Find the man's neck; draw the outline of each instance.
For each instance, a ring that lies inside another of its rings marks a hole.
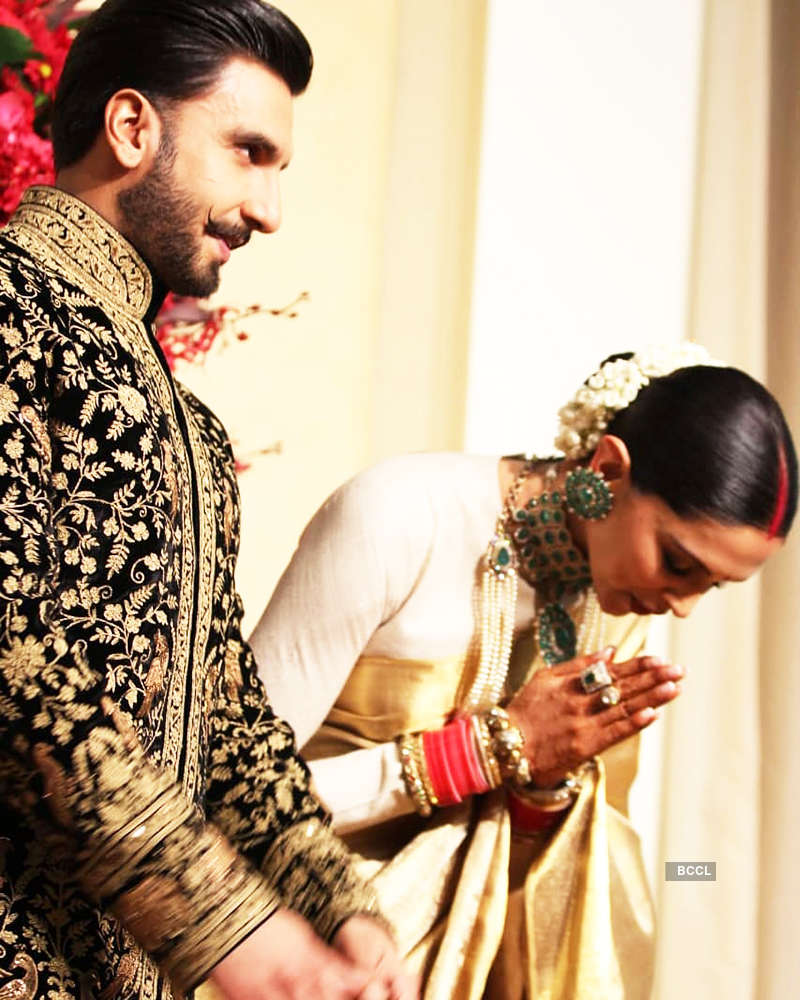
[[[155,273],[151,264],[133,244],[120,221],[120,214],[117,208],[117,189],[106,181],[93,177],[83,163],[79,170],[66,169],[58,172],[54,186],[63,192],[81,200],[113,227],[134,246],[150,272],[153,284],[153,298],[144,321],[151,322],[161,307],[168,290]]]
[[[117,205],[118,186],[109,176],[106,168],[94,162],[92,157],[86,157],[77,165],[60,170],[57,174],[55,184],[57,188],[81,200],[121,233],[126,236]]]

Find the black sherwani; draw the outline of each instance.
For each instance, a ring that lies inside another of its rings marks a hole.
[[[189,988],[282,903],[306,915],[325,938],[348,916],[372,905],[338,841],[330,834],[288,727],[273,716],[240,631],[241,607],[233,585],[240,514],[229,439],[212,413],[173,380],[152,333],[153,289],[150,271],[126,240],[81,201],[51,188],[33,188],[0,238],[0,983],[22,998],[167,998]]]

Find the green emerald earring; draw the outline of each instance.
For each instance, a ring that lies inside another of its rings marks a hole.
[[[599,520],[605,518],[612,509],[614,498],[608,484],[602,475],[588,468],[578,467],[567,474],[565,481],[565,488],[567,508],[581,518],[589,520]]]

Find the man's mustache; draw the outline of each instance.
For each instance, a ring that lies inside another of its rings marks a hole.
[[[207,220],[206,229],[207,233],[213,237],[221,239],[228,245],[231,250],[236,249],[248,243],[253,232],[247,227],[236,226],[219,221],[215,221],[210,218]]]

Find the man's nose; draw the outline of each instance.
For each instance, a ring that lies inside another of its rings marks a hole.
[[[276,178],[268,178],[255,195],[242,204],[241,211],[243,218],[251,228],[264,233],[273,233],[279,229],[282,217],[280,187]]]

